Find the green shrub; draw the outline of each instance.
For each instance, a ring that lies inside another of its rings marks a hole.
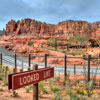
[[[73,92],[73,90],[69,90],[68,93],[69,98],[70,96],[70,100],[80,100],[76,92]]]
[[[58,86],[52,86],[50,87],[52,92],[55,93],[60,91],[58,90],[60,90]]]
[[[13,73],[17,72],[16,71],[15,67],[13,70]]]
[[[2,86],[8,86],[8,82],[5,80]]]
[[[28,45],[31,46],[33,45],[33,42],[32,41],[28,41]]]
[[[80,80],[78,79],[76,79],[72,82],[76,85],[80,83]]]
[[[60,92],[56,92],[54,95],[54,99],[52,100],[64,100],[62,98],[64,97],[62,97]]]
[[[49,78],[51,79],[48,79],[50,86],[53,82],[54,83],[57,81],[53,78]]]
[[[0,87],[0,91],[3,91],[2,87],[1,89]]]
[[[15,98],[16,97],[18,97],[18,93],[15,92],[17,91],[13,91],[13,94],[11,96]]]
[[[26,69],[29,71],[32,69],[29,67]]]
[[[9,71],[9,67],[7,65],[5,69],[7,71]]]
[[[53,78],[57,81],[61,80],[60,79],[60,76],[56,76]]]
[[[97,43],[91,43],[91,45],[89,46],[94,47],[99,47],[99,44]]]
[[[44,84],[45,83],[41,82],[39,84],[39,97],[42,97],[43,94],[48,94],[48,92],[46,88],[44,88]]]
[[[88,60],[88,58],[84,53],[83,58],[84,60]]]
[[[81,97],[81,100],[87,100],[89,99],[85,97]]]
[[[21,67],[20,72],[23,72],[23,68],[22,69]]]
[[[77,93],[81,95],[84,95],[84,90],[80,88],[81,89],[77,89]]]
[[[79,54],[77,53],[71,53],[71,55],[75,56]]]
[[[26,86],[25,89],[27,93],[29,93],[32,87],[32,85],[28,85],[30,86]]]
[[[0,80],[3,80],[3,76],[1,74],[0,76]]]
[[[86,68],[87,67],[83,66],[83,71],[84,69],[83,76],[84,74],[84,79],[85,85],[84,83],[85,87],[86,91],[87,91],[87,95],[90,96],[91,95],[91,91],[95,88],[93,87],[97,85],[96,83],[96,79],[98,67],[97,67],[93,76],[93,79],[88,82],[88,77],[87,79],[88,74],[86,70]]]
[[[43,94],[48,94],[48,92],[46,88],[43,88],[42,90]]]
[[[89,46],[94,47],[95,47],[95,44],[94,43],[90,43],[92,44]]]
[[[58,46],[57,42],[57,38],[51,37],[53,38],[48,39],[47,44],[50,46],[55,47],[55,52],[57,49],[57,44]]]
[[[99,45],[100,44],[96,43],[95,47],[99,47]]]
[[[39,83],[39,88],[42,89],[43,89],[44,85],[44,83],[42,82]]]
[[[84,53],[83,58],[84,60],[88,60],[88,55],[87,57]],[[90,57],[92,56],[91,54]],[[91,60],[91,59],[90,58],[90,60]]]

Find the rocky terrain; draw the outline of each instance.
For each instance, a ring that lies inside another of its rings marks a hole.
[[[22,56],[25,55],[31,54],[37,56],[44,56],[46,54],[50,56],[64,56],[64,54],[59,52],[49,50],[39,47],[41,45],[48,46],[46,45],[45,45],[47,40],[49,40],[47,39],[51,37],[45,37],[44,35],[40,41],[40,37],[23,36],[22,38],[22,36],[20,37],[3,36],[1,37],[0,38],[0,47],[1,47],[11,52],[13,52],[17,54],[22,55]],[[54,63],[56,64],[64,60],[60,59],[58,62],[58,59],[50,59],[52,58],[48,59],[48,63]],[[34,60],[38,62],[44,62],[44,57],[40,58],[41,57],[36,57]],[[30,46],[28,45],[28,41],[35,41],[34,46]]]
[[[55,25],[51,24],[48,24],[44,22],[40,22],[35,20],[29,19],[22,19],[24,20],[17,21],[17,22],[13,20],[9,21],[7,25],[6,23],[6,29],[5,34],[8,35],[18,35],[23,33],[28,34],[32,34],[36,35],[35,34],[39,35],[43,34],[41,35],[45,34],[52,35],[56,34],[63,35],[63,34],[68,35],[81,34],[85,34],[94,35],[99,33],[100,31],[100,22],[90,23],[89,23],[85,21],[77,21],[69,20],[61,22],[59,22],[59,23]]]
[[[0,47],[1,47],[7,50],[8,51],[15,53],[22,56],[26,55],[31,54],[35,56],[44,56],[46,54],[50,56],[60,56],[64,57],[64,53],[59,51],[54,51],[47,49],[49,48],[53,48],[51,47],[46,44],[48,39],[52,37],[50,36],[35,37],[29,36],[17,36],[15,37],[2,35],[4,36],[0,37]],[[56,58],[48,57],[48,64],[64,65],[64,58]],[[68,64],[72,64],[70,65],[76,64],[81,65],[85,63],[86,65],[87,63],[87,61],[82,59],[78,60],[79,59],[74,59],[68,58],[67,63]],[[100,48],[88,48],[86,52],[83,53],[87,55],[89,54],[97,56],[97,55],[100,56],[100,52],[99,54]],[[44,57],[36,57],[32,60],[34,61],[44,63],[44,59],[45,61]],[[75,55],[71,55],[71,53],[74,53],[75,51],[75,49],[70,49],[70,53],[69,51],[70,54],[66,54],[68,55],[66,56],[72,57]],[[66,36],[64,40],[64,37],[60,37],[59,39],[58,37],[59,41],[63,40],[63,42],[66,41]],[[30,41],[34,41],[35,42],[31,45],[33,46],[28,45],[29,40]],[[62,46],[58,46],[58,49],[61,50],[62,50],[63,47]],[[81,57],[84,55],[80,54],[82,55],[76,55],[77,57]],[[64,49],[67,51],[67,48]],[[83,51],[85,50],[84,48]],[[41,46],[42,44],[42,48]]]
[[[67,56],[76,56],[74,55],[81,57],[84,55],[86,55],[90,54],[97,57],[98,55],[100,58],[100,52],[99,54],[100,48],[98,47],[99,48],[94,48],[88,47],[87,50],[85,48],[81,49],[81,55],[77,54],[78,49],[75,50],[74,48],[70,49],[70,51],[69,52],[66,43],[69,38],[75,34],[85,34],[89,35],[89,37],[94,38],[87,42],[87,46],[89,44],[90,46],[90,42],[96,42],[95,38],[96,39],[99,39],[100,26],[100,22],[90,23],[89,23],[85,21],[74,21],[70,20],[61,22],[55,25],[36,21],[37,20],[28,19],[24,19],[22,20],[17,22],[13,20],[9,21],[7,25],[6,23],[6,27],[5,34],[1,37],[0,38],[0,47],[4,48],[9,51],[13,52],[20,55],[24,55],[31,54],[37,56],[43,56],[46,54],[50,56],[64,56],[64,54],[63,50],[67,52]],[[54,47],[48,45],[47,42],[51,37],[57,38],[57,41],[65,46],[58,46],[58,51],[54,51]],[[48,64],[54,64],[63,65],[64,63],[64,59],[62,58],[48,58]],[[72,64],[78,64],[87,63],[87,61],[85,59],[84,62],[81,58],[80,60],[76,59],[70,59],[70,57],[67,61],[67,63]],[[44,63],[44,57],[37,57],[33,59],[35,61]]]

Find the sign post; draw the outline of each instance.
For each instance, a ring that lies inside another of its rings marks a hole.
[[[53,67],[49,67],[43,68],[38,69],[38,65],[37,64],[33,66],[33,70],[29,71],[20,72],[12,74],[9,74],[8,77],[8,89],[12,89],[13,90],[23,87],[33,84],[33,100],[38,100],[38,84],[39,82],[47,79],[50,78],[54,77],[54,68]]]
[[[34,84],[33,85],[33,100],[38,100],[38,83]],[[38,65],[37,64],[33,66],[33,71],[38,70]]]

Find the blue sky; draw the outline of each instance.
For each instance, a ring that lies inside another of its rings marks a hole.
[[[0,29],[1,29],[12,19],[17,20],[15,21],[20,20],[26,18],[31,18],[36,20],[53,24],[57,24],[58,22],[71,19],[72,20],[84,20],[90,22],[100,21],[100,0],[0,0]]]

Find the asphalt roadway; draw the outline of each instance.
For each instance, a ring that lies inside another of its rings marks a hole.
[[[15,60],[14,53],[9,52],[2,48],[0,48],[0,54],[1,52],[3,56],[2,57],[3,61],[2,62],[3,65],[8,66],[10,67],[15,65]],[[28,66],[28,60],[23,58],[24,57],[18,56],[17,57],[17,66],[18,68],[22,67],[22,64],[25,70],[26,70]],[[52,65],[47,65],[50,67],[54,67],[56,75],[57,74],[64,74],[64,66]],[[97,70],[97,76],[100,76],[100,69],[98,66],[98,70],[94,65],[94,67],[91,67],[90,74],[94,74],[96,72],[96,68]],[[83,74],[84,73],[84,69],[83,66],[79,66],[77,67],[76,68],[76,74]],[[67,66],[67,73],[72,74],[74,74],[74,67],[72,66]],[[31,61],[31,68],[34,64],[38,64],[39,68],[44,68],[44,64]],[[86,65],[86,69],[87,71],[87,67]]]

